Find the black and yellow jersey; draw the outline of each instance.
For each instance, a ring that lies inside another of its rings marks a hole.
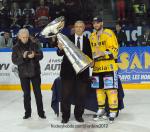
[[[98,37],[96,32],[93,32],[90,37],[89,40],[90,38],[90,43],[92,50],[92,54],[95,61],[95,64],[93,68],[93,73],[105,72],[110,71],[118,70],[118,66],[116,62],[115,61],[117,60],[118,54],[118,44],[117,39],[113,31],[109,29],[103,29],[103,30],[99,37]],[[103,57],[99,57],[98,55],[98,51],[101,51],[105,53],[105,56]]]

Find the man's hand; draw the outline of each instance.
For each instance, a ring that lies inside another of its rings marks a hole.
[[[29,51],[25,51],[23,54],[23,58],[27,58],[27,55]]]
[[[94,62],[93,60],[92,63],[90,65],[91,69],[93,67],[95,63]]]
[[[100,57],[105,56],[105,53],[103,52],[97,47],[95,53],[95,57]]]
[[[57,45],[60,50],[63,50],[63,44],[58,41],[58,45]]]
[[[100,57],[103,56],[105,56],[105,53],[101,51],[98,51],[97,55]]]
[[[28,55],[28,59],[29,58],[31,59],[35,57],[35,52],[33,50],[32,53]]]

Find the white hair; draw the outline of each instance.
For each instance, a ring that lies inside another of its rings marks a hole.
[[[80,20],[79,20],[75,22],[75,24],[80,23],[81,23],[85,25],[84,21]]]
[[[29,35],[29,33],[28,29],[24,28],[20,29],[18,32],[18,36],[20,36],[21,34],[25,34],[24,33]]]

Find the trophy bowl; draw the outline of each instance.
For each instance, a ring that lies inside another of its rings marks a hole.
[[[57,35],[64,27],[64,25],[65,21],[63,20],[65,20],[63,16],[61,16],[57,18],[51,22],[41,31],[41,35],[45,37],[45,38],[49,38]]]
[[[41,35],[42,35],[46,38],[54,37],[54,35],[61,44],[62,42],[63,49],[65,54],[72,65],[76,73],[76,74],[80,73],[90,66],[92,62],[91,58],[90,58],[86,55],[78,48],[75,45],[67,36],[61,33],[61,31],[64,27],[64,17],[62,16],[57,18],[51,22],[41,31]]]

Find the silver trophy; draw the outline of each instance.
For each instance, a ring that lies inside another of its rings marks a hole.
[[[90,66],[92,62],[93,61],[78,48],[75,45],[67,36],[59,32],[64,28],[64,17],[62,16],[57,18],[51,22],[41,31],[41,36],[42,34],[45,38],[49,38],[55,36],[56,36],[59,42],[63,44],[63,48],[64,52],[68,58],[72,65],[76,73],[76,74],[80,73]]]

